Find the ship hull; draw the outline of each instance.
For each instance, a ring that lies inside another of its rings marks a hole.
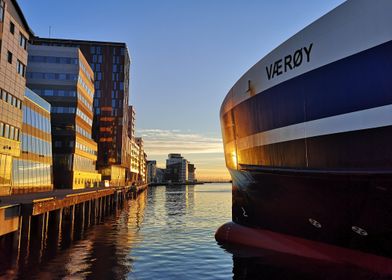
[[[264,230],[332,246],[392,259],[392,147],[392,73],[392,20],[389,15],[392,8],[392,2],[382,0],[376,5],[364,0],[348,1],[292,37],[253,66],[231,89],[223,102],[220,113],[226,164],[233,179],[233,223],[259,230]]]

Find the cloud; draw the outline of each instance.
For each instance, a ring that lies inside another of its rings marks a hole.
[[[144,143],[144,147],[149,159],[156,159],[160,168],[165,168],[165,161],[169,153],[180,153],[192,163],[196,164],[196,177],[200,180],[225,179],[229,179],[230,177],[224,162],[223,146],[221,138],[215,137],[210,137],[190,131],[183,131],[176,129],[169,130],[155,129],[142,129],[137,131],[137,134],[143,137]]]
[[[195,133],[182,131],[175,129],[171,130],[153,129],[144,129],[138,130],[138,134],[142,136],[144,141],[145,150],[148,155],[166,155],[170,153],[197,154],[223,153],[223,147],[222,140],[219,138],[210,137]]]

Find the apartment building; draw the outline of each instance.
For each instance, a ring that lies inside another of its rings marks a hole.
[[[29,61],[27,71],[27,86],[51,104],[51,126],[53,149],[53,171],[55,188],[68,188],[79,189],[97,185],[101,180],[101,175],[96,171],[97,151],[97,144],[92,138],[94,86],[94,74],[79,48],[65,47],[29,45]]]

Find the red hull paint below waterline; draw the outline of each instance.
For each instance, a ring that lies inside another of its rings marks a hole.
[[[242,226],[233,222],[228,222],[220,227],[215,234],[215,238],[219,243],[234,244],[261,249],[283,254],[291,255],[318,261],[337,264],[355,266],[371,271],[387,275],[392,275],[392,259],[382,257],[348,249],[291,236],[266,230],[258,229]]]

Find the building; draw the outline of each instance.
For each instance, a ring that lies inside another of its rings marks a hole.
[[[147,179],[147,166],[146,168],[147,160],[147,156],[145,152],[144,151],[144,142],[142,138],[140,137],[135,137],[135,143],[138,145],[139,149],[139,159],[138,172],[139,176],[138,177],[138,182],[141,183],[145,183]]]
[[[129,106],[128,109],[128,133],[127,131],[128,137],[127,142],[129,142],[127,151],[128,155],[127,160],[129,168],[127,170],[127,178],[130,183],[135,182],[138,180],[139,168],[139,157],[140,149],[138,145],[136,144],[135,139],[135,111],[133,106]]]
[[[129,169],[130,161],[128,148],[132,146],[128,144],[128,109],[129,87],[129,77],[130,59],[127,48],[126,43],[103,42],[80,40],[57,39],[45,38],[34,38],[31,44],[38,45],[63,46],[76,47],[80,49],[94,72],[95,80],[94,84],[95,86],[94,108],[93,137],[98,143],[98,153],[97,166],[101,172],[103,177],[102,179],[109,180],[112,185],[124,185],[129,180],[127,177],[127,169]]]
[[[92,106],[94,95],[94,74],[79,48],[51,46],[28,45],[29,61],[27,69],[27,86],[51,104],[51,118],[52,134],[54,187],[79,189],[96,185],[101,181],[101,175],[96,171],[97,151],[97,144],[92,138],[93,110]]]
[[[147,161],[147,183],[152,183],[157,184],[166,182],[165,181],[165,177],[166,169],[158,168],[157,165],[157,161],[155,160],[149,160],[151,161]]]
[[[12,165],[13,159],[20,156],[20,137],[22,125],[22,111],[26,82],[25,77],[27,61],[27,43],[29,39],[33,35],[20,8],[15,0],[0,0],[0,100],[0,195],[8,195],[12,193],[11,181],[12,173]]]
[[[53,189],[52,162],[52,144],[51,135],[50,112],[51,107],[50,104],[26,87],[25,96],[23,106],[23,121],[22,132],[20,137],[21,141],[21,154],[19,158],[13,158],[12,173],[12,194],[16,194],[43,191],[49,191]]]
[[[196,181],[196,176],[195,171],[196,169],[194,164],[190,164],[189,162],[188,167],[188,177],[187,181],[190,182],[196,182],[197,180]]]
[[[130,151],[130,180],[131,182],[135,182],[139,180],[139,174],[140,154],[140,149],[139,145],[135,142],[135,138],[133,137],[131,140],[129,137],[128,143],[129,141],[130,148],[129,153]]]
[[[173,153],[168,155],[168,159],[166,161],[166,180],[175,183],[184,183],[187,181],[188,175],[188,164],[189,162],[180,155],[182,154],[175,154]]]
[[[156,170],[156,180],[155,178],[156,183],[164,183],[165,181],[165,175],[166,169],[158,168]]]
[[[192,164],[187,160],[181,156],[181,154],[172,153],[168,155],[168,159],[166,161],[166,168],[164,171],[164,175],[165,181],[173,183],[178,183],[197,182],[195,172],[196,169],[194,164]]]
[[[157,164],[156,160],[149,160],[151,161],[147,161],[147,183],[158,183],[156,182],[157,178]]]
[[[132,105],[128,107],[128,137],[131,139],[135,137],[135,131],[136,113],[134,107]]]
[[[129,176],[126,177],[130,179],[130,183],[136,182],[139,184],[143,184],[147,182],[147,156],[144,150],[144,143],[142,137],[135,137],[135,125],[136,115],[135,110],[133,106],[128,106],[128,128],[127,130],[129,146],[128,152],[129,156]]]

